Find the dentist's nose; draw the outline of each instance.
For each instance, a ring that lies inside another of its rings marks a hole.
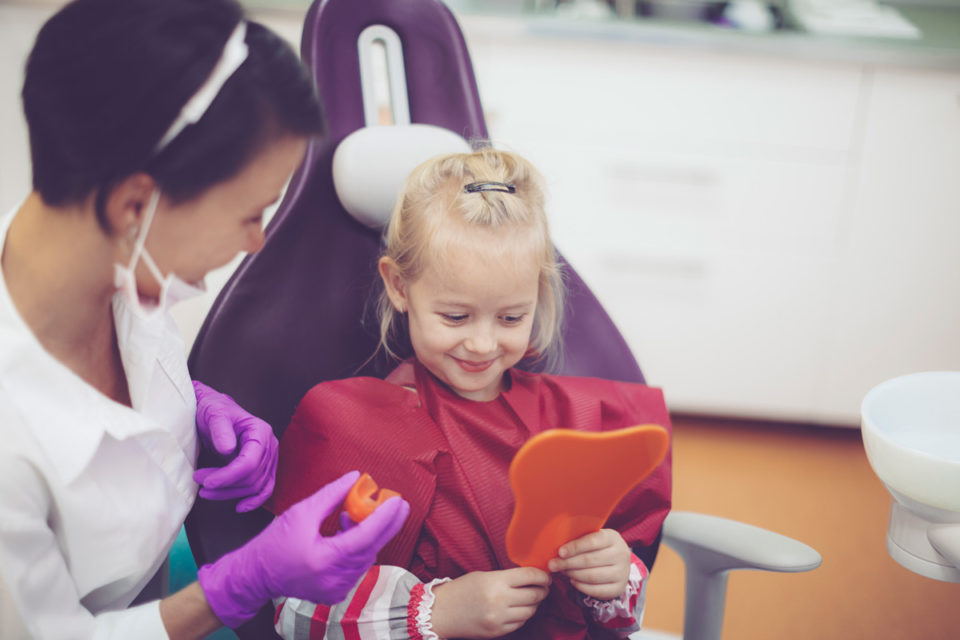
[[[244,247],[244,251],[248,253],[255,253],[261,249],[265,242],[265,233],[261,226],[257,226],[255,229],[251,229],[250,233],[248,234],[246,246]]]

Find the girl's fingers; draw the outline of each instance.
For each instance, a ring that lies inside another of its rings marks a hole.
[[[601,530],[586,535],[565,544],[558,549],[558,557],[563,559],[598,550],[611,545],[607,532],[608,530]]]
[[[569,571],[565,575],[573,582],[589,585],[594,585],[611,584],[619,582],[622,578],[621,572],[618,572],[615,567],[594,568]]]
[[[549,561],[548,566],[551,572],[566,572],[572,570],[582,569],[612,565],[617,562],[617,555],[614,548],[609,547],[576,555],[565,558],[556,558]]]
[[[536,587],[522,587],[513,589],[511,595],[512,596],[508,606],[512,608],[534,607],[545,599],[549,591],[547,587],[534,586]]]
[[[585,595],[589,595],[599,600],[610,600],[621,597],[625,593],[626,585],[621,586],[617,584],[591,585],[583,583],[576,583],[571,581],[571,585],[576,589]]]
[[[537,568],[529,567],[519,567],[505,570],[504,571],[508,586],[513,587],[540,586],[544,587],[549,586],[551,579],[550,574]]]

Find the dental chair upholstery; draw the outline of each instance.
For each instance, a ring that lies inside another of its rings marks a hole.
[[[371,301],[380,246],[379,231],[359,222],[346,211],[341,199],[375,217],[388,215],[402,176],[418,162],[453,145],[463,149],[488,137],[473,72],[461,31],[449,10],[438,0],[315,0],[306,16],[300,52],[315,78],[330,128],[324,139],[312,143],[269,226],[264,249],[244,260],[216,299],[195,341],[189,364],[192,376],[234,397],[244,408],[268,421],[280,437],[304,393],[321,381],[359,375],[385,376],[395,364],[375,353],[380,333]],[[745,566],[782,571],[806,570],[819,564],[819,556],[805,545],[743,525],[692,514],[670,514],[662,534],[688,561],[686,638],[719,638],[727,571]],[[564,374],[643,382],[642,373],[620,333],[582,280],[568,269],[569,309],[564,336]],[[255,536],[272,518],[264,509],[237,515],[232,504],[199,500],[185,525],[197,566],[217,558]],[[375,126],[380,119],[358,39],[372,35],[375,42],[384,43],[393,75],[390,81],[392,127]],[[236,631],[240,638],[272,638],[272,607],[265,607],[257,618]],[[659,481],[670,482],[670,456],[659,471]],[[337,157],[338,184],[334,184],[335,152],[349,135],[352,143],[343,147]],[[652,567],[657,546],[643,550],[643,560]],[[719,544],[704,538],[709,529],[722,533]],[[376,30],[385,27],[397,36],[392,40]],[[380,195],[357,204],[376,189]],[[381,145],[379,159],[369,152]]]

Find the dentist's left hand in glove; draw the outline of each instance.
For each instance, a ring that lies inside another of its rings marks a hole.
[[[398,496],[387,500],[362,522],[333,536],[325,537],[320,534],[321,523],[339,507],[360,474],[352,470],[291,507],[272,521],[263,531],[243,546],[200,568],[198,578],[209,606],[221,621],[231,627],[236,627],[253,617],[262,606],[273,598],[285,595],[328,605],[341,602],[376,560],[377,553],[400,529],[409,513],[409,503]]]
[[[260,506],[270,497],[274,488],[279,444],[270,425],[240,407],[231,396],[217,391],[199,381],[193,381],[197,402],[196,422],[198,435],[204,447],[229,461],[223,467],[200,468],[194,474],[194,479],[200,486],[199,497],[212,500],[241,499],[236,506],[236,512],[248,512]]]

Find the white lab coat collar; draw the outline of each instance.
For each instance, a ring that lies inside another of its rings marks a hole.
[[[168,364],[183,360],[183,342],[172,339],[167,326],[140,327],[130,311],[114,298],[114,312],[120,336],[120,327],[134,327],[118,341],[131,393],[133,409],[114,402],[105,402],[101,394],[46,351],[20,316],[9,295],[4,278],[0,277],[0,384],[5,388],[44,452],[65,483],[70,483],[87,467],[105,435],[121,440],[148,432],[165,430],[160,424],[142,413],[145,394],[158,361],[165,374],[175,380],[179,378]],[[68,430],[62,427],[62,409],[58,411],[56,405],[70,407],[76,419]],[[0,254],[5,243],[6,234],[14,213],[0,219]],[[181,379],[177,385],[182,397],[184,385]],[[194,399],[183,398],[188,403]]]

